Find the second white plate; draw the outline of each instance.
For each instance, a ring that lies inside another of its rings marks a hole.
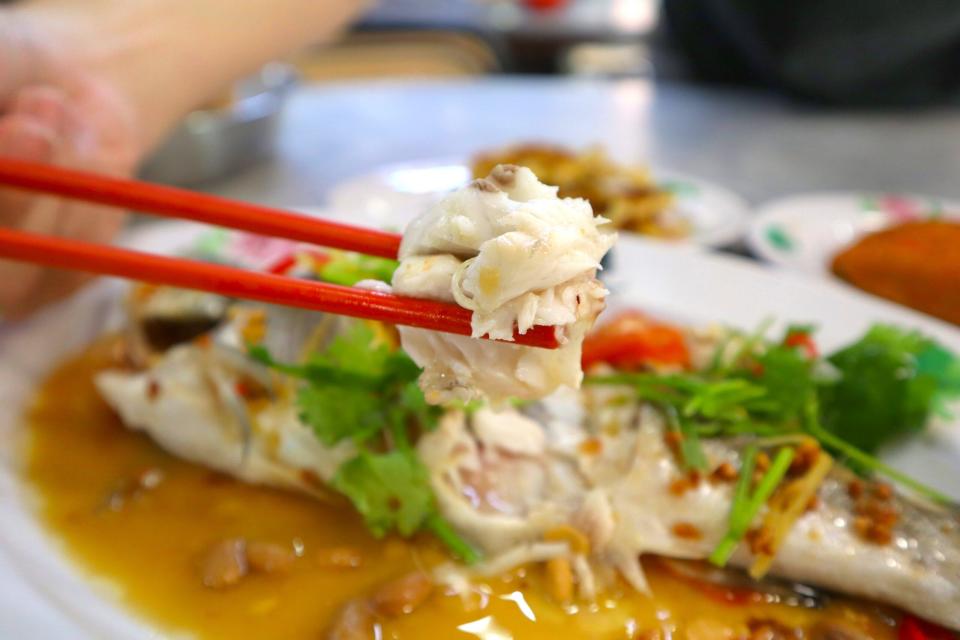
[[[329,192],[328,208],[339,213],[347,212],[367,220],[373,220],[387,228],[402,229],[410,219],[438,201],[446,193],[462,186],[470,180],[471,172],[467,162],[459,158],[449,158],[388,165],[338,184]],[[744,199],[722,186],[683,173],[657,170],[655,175],[659,184],[675,194],[677,212],[692,223],[693,232],[690,238],[680,244],[718,247],[733,244],[741,238],[745,230],[750,209]]]
[[[960,202],[935,197],[912,194],[889,194],[846,192],[824,192],[795,195],[772,201],[761,206],[751,220],[747,240],[750,249],[758,257],[777,265],[817,276],[829,276],[833,256],[864,235],[900,223],[939,217],[960,219]]]

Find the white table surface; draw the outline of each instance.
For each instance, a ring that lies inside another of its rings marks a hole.
[[[914,192],[960,198],[960,110],[944,108],[907,112],[817,111],[791,104],[770,94],[653,83],[644,80],[614,81],[510,77],[460,81],[389,81],[334,84],[300,89],[292,96],[280,125],[278,158],[210,188],[231,197],[284,205],[320,205],[330,185],[385,163],[462,155],[520,141],[549,141],[575,146],[602,144],[619,160],[641,161],[710,179],[737,191],[753,203],[801,191],[829,189]]]

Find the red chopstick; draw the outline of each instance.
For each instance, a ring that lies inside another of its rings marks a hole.
[[[469,336],[471,312],[456,305],[242,270],[234,268],[10,230],[0,229],[0,257],[31,262],[57,268],[83,271],[207,291],[218,294]],[[401,235],[343,224],[180,189],[0,157],[0,185],[238,229],[262,235],[278,237],[389,258],[397,258]],[[516,344],[546,348],[559,347],[555,327],[538,326],[515,338]]]
[[[125,249],[21,232],[0,228],[0,258],[31,262],[55,268],[85,271],[154,283],[201,290],[233,297],[320,311],[467,336],[471,334],[471,311],[453,304],[376,292],[362,289],[250,271],[203,262],[155,255]],[[515,335],[516,344],[544,348],[557,348],[556,327],[536,326],[522,335]]]
[[[388,258],[396,258],[401,239],[400,235],[310,217],[272,208],[190,191],[133,180],[115,178],[42,164],[0,157],[0,186],[56,195],[64,197],[231,228],[267,236],[278,237]]]

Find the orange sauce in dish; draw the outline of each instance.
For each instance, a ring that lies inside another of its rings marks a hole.
[[[433,540],[374,539],[349,507],[237,481],[167,455],[143,435],[125,429],[97,394],[91,380],[98,370],[115,365],[116,341],[105,340],[56,369],[39,389],[26,418],[31,434],[26,478],[41,499],[40,518],[86,573],[114,584],[124,605],[160,629],[207,639],[323,639],[348,601],[369,597],[385,582],[449,560]],[[613,639],[701,639],[778,637],[763,634],[764,621],[809,630],[823,623],[847,625],[878,639],[893,638],[895,618],[876,607],[833,598],[823,610],[765,602],[763,597],[696,585],[653,560],[645,563],[654,596],[646,596],[623,589],[605,595],[592,604],[562,605],[554,601],[543,566],[528,566],[472,586],[468,593],[454,594],[438,588],[411,612],[377,619],[377,637],[403,639],[444,638],[559,640],[580,638]],[[230,587],[215,589],[203,585],[200,562],[211,547],[231,538],[279,545],[297,556],[285,571],[249,574]]]

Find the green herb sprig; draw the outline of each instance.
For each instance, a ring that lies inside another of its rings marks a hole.
[[[721,567],[726,565],[739,543],[745,536],[749,527],[785,476],[795,455],[795,449],[788,447],[781,448],[768,469],[764,473],[751,495],[750,491],[758,448],[752,445],[745,451],[741,470],[735,490],[730,512],[728,531],[708,558],[711,563]]]
[[[364,323],[357,323],[338,337],[321,353],[314,354],[303,364],[293,365],[275,361],[264,346],[249,347],[249,354],[256,361],[302,381],[296,400],[302,420],[326,446],[333,446],[345,440],[353,440],[359,452],[338,468],[330,484],[349,498],[375,536],[382,537],[392,530],[407,537],[421,530],[431,531],[455,554],[468,563],[475,563],[480,556],[439,514],[427,471],[413,450],[411,434],[419,430],[431,430],[436,427],[441,410],[427,404],[416,382],[420,370],[404,352],[376,343],[372,329]]]
[[[317,274],[323,281],[346,286],[352,286],[361,281],[369,279],[391,282],[393,274],[399,264],[396,260],[348,252],[331,252],[330,259],[319,267]]]
[[[947,402],[960,396],[960,360],[933,340],[885,325],[874,326],[859,340],[824,359],[812,357],[807,350],[788,344],[788,337],[812,332],[810,326],[790,326],[782,340],[773,343],[763,339],[767,324],[743,338],[733,357],[728,356],[729,340],[720,344],[707,368],[696,372],[663,374],[644,372],[587,376],[585,385],[627,385],[637,398],[661,409],[669,429],[682,435],[678,452],[683,469],[705,471],[708,463],[701,444],[701,438],[747,436],[774,440],[804,436],[813,437],[823,448],[845,458],[859,473],[883,475],[936,502],[951,503],[946,495],[894,469],[870,453],[891,440],[924,427],[931,415],[945,413]],[[752,495],[748,495],[756,450],[748,447],[743,456],[740,478],[732,503],[729,530],[711,558],[718,564],[725,563],[754,518],[783,478],[792,456],[790,448],[782,448]],[[821,374],[824,368],[832,369],[829,377]]]

